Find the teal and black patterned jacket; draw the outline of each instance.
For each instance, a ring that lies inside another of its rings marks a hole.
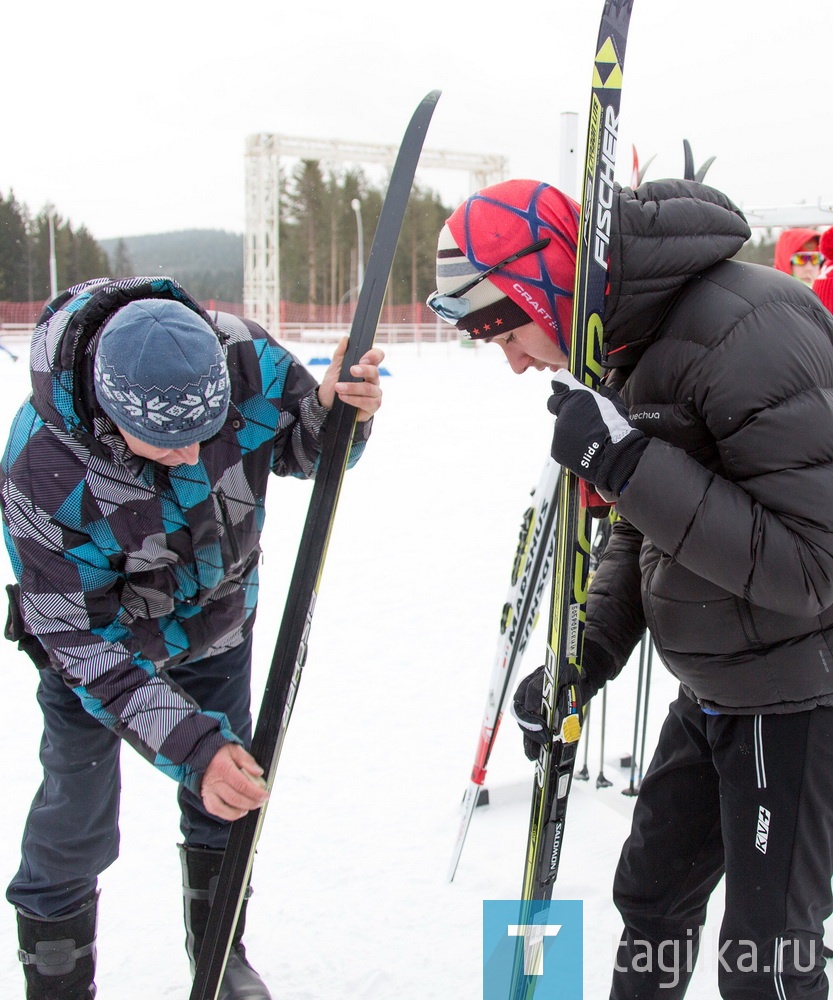
[[[91,715],[129,742],[160,769],[196,790],[202,772],[223,743],[237,740],[224,717],[203,711],[169,680],[165,668],[213,655],[239,644],[252,627],[258,598],[258,566],[266,489],[271,474],[314,478],[327,411],[317,402],[317,383],[300,363],[255,323],[225,314],[207,314],[171,279],[134,278],[117,281],[102,279],[75,287],[49,305],[33,335],[31,350],[32,394],[16,415],[2,462],[0,498],[6,543],[19,584],[25,629],[39,639],[50,659]],[[198,465],[168,468],[134,456],[94,399],[92,366],[99,330],[113,311],[134,298],[178,298],[210,322],[226,348],[232,395],[227,420],[219,434],[202,444]],[[349,465],[361,455],[370,423],[358,425]]]

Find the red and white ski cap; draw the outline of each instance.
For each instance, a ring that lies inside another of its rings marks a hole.
[[[455,324],[472,339],[488,338],[535,321],[565,353],[569,353],[580,205],[547,183],[519,178],[481,189],[459,206],[447,221],[438,240],[437,271],[437,291],[445,295],[501,260],[543,238],[551,239],[545,249],[527,255],[499,270],[464,294],[472,310]]]

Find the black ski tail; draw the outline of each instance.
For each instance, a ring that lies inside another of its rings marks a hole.
[[[271,788],[306,657],[308,637],[333,520],[355,428],[356,410],[336,399],[324,431],[321,455],[283,616],[252,743],[252,754],[264,768],[267,785]],[[368,260],[340,376],[342,381],[356,381],[349,371],[372,346],[397,243],[422,147],[440,92],[432,91],[421,102],[408,125],[393,169]],[[237,920],[251,872],[254,854],[267,806],[249,813],[232,825],[189,1000],[216,1000]]]
[[[700,167],[695,170],[694,165],[694,159],[691,145],[687,139],[683,139],[684,153],[684,168],[683,177],[687,180],[693,180],[699,182],[703,181],[710,167],[716,158],[715,156],[709,157]]]
[[[695,172],[693,154],[691,146],[687,139],[683,139],[684,155],[684,166],[683,177],[687,180],[695,180]]]

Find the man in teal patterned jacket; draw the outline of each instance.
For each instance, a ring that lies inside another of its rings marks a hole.
[[[297,360],[255,323],[224,314],[207,315],[172,279],[133,278],[120,281],[101,279],[70,289],[47,307],[31,341],[32,394],[16,415],[2,463],[2,511],[6,543],[19,586],[11,589],[11,631],[41,668],[38,696],[44,715],[43,782],[31,807],[23,838],[21,864],[6,893],[16,909],[28,1000],[90,1000],[94,995],[97,876],[118,856],[119,752],[121,737],[179,784],[187,951],[194,968],[208,916],[210,884],[219,871],[230,822],[263,804],[266,794],[261,768],[249,753],[251,649],[266,488],[271,474],[314,477],[324,424],[336,394],[359,411],[350,464],[359,458],[381,398],[378,367],[383,352],[372,348],[352,370],[359,382],[338,382],[346,341],[341,344],[319,387]],[[269,999],[269,991],[245,958],[242,913],[219,996],[226,998]]]

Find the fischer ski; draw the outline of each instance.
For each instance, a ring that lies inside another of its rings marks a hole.
[[[271,789],[307,653],[307,644],[320,579],[355,426],[356,410],[336,399],[326,423],[319,464],[250,752],[264,769],[267,786]],[[421,150],[440,92],[432,91],[420,102],[407,128],[391,176],[379,219],[358,301],[340,377],[341,381],[356,381],[349,371],[373,344],[393,259]],[[189,1000],[216,1000],[266,812],[266,805],[233,822],[218,881]]]
[[[570,662],[581,672],[590,548],[589,516],[580,503],[579,479],[564,469],[559,491],[556,555],[553,578],[551,622],[547,647],[542,714],[548,721],[553,740],[542,748],[536,764],[522,895],[521,924],[533,924],[542,904],[551,898],[561,855],[567,804],[577,752],[581,722],[574,699],[564,707],[556,703],[560,668]],[[604,0],[594,64],[579,231],[569,370],[577,378],[594,388],[601,379],[602,322],[609,250],[610,218],[624,58],[633,0]],[[519,947],[513,972],[511,997],[516,1000],[533,996],[537,977],[524,969],[539,969],[543,954],[541,944],[537,954],[525,967],[523,949]]]
[[[533,494],[533,503],[524,513],[507,598],[501,613],[500,630],[474,762],[469,783],[463,799],[461,820],[447,876],[449,882],[454,878],[471,820],[480,798],[488,763],[515,673],[521,662],[537,619],[552,566],[555,548],[556,495],[561,467],[548,458]]]

